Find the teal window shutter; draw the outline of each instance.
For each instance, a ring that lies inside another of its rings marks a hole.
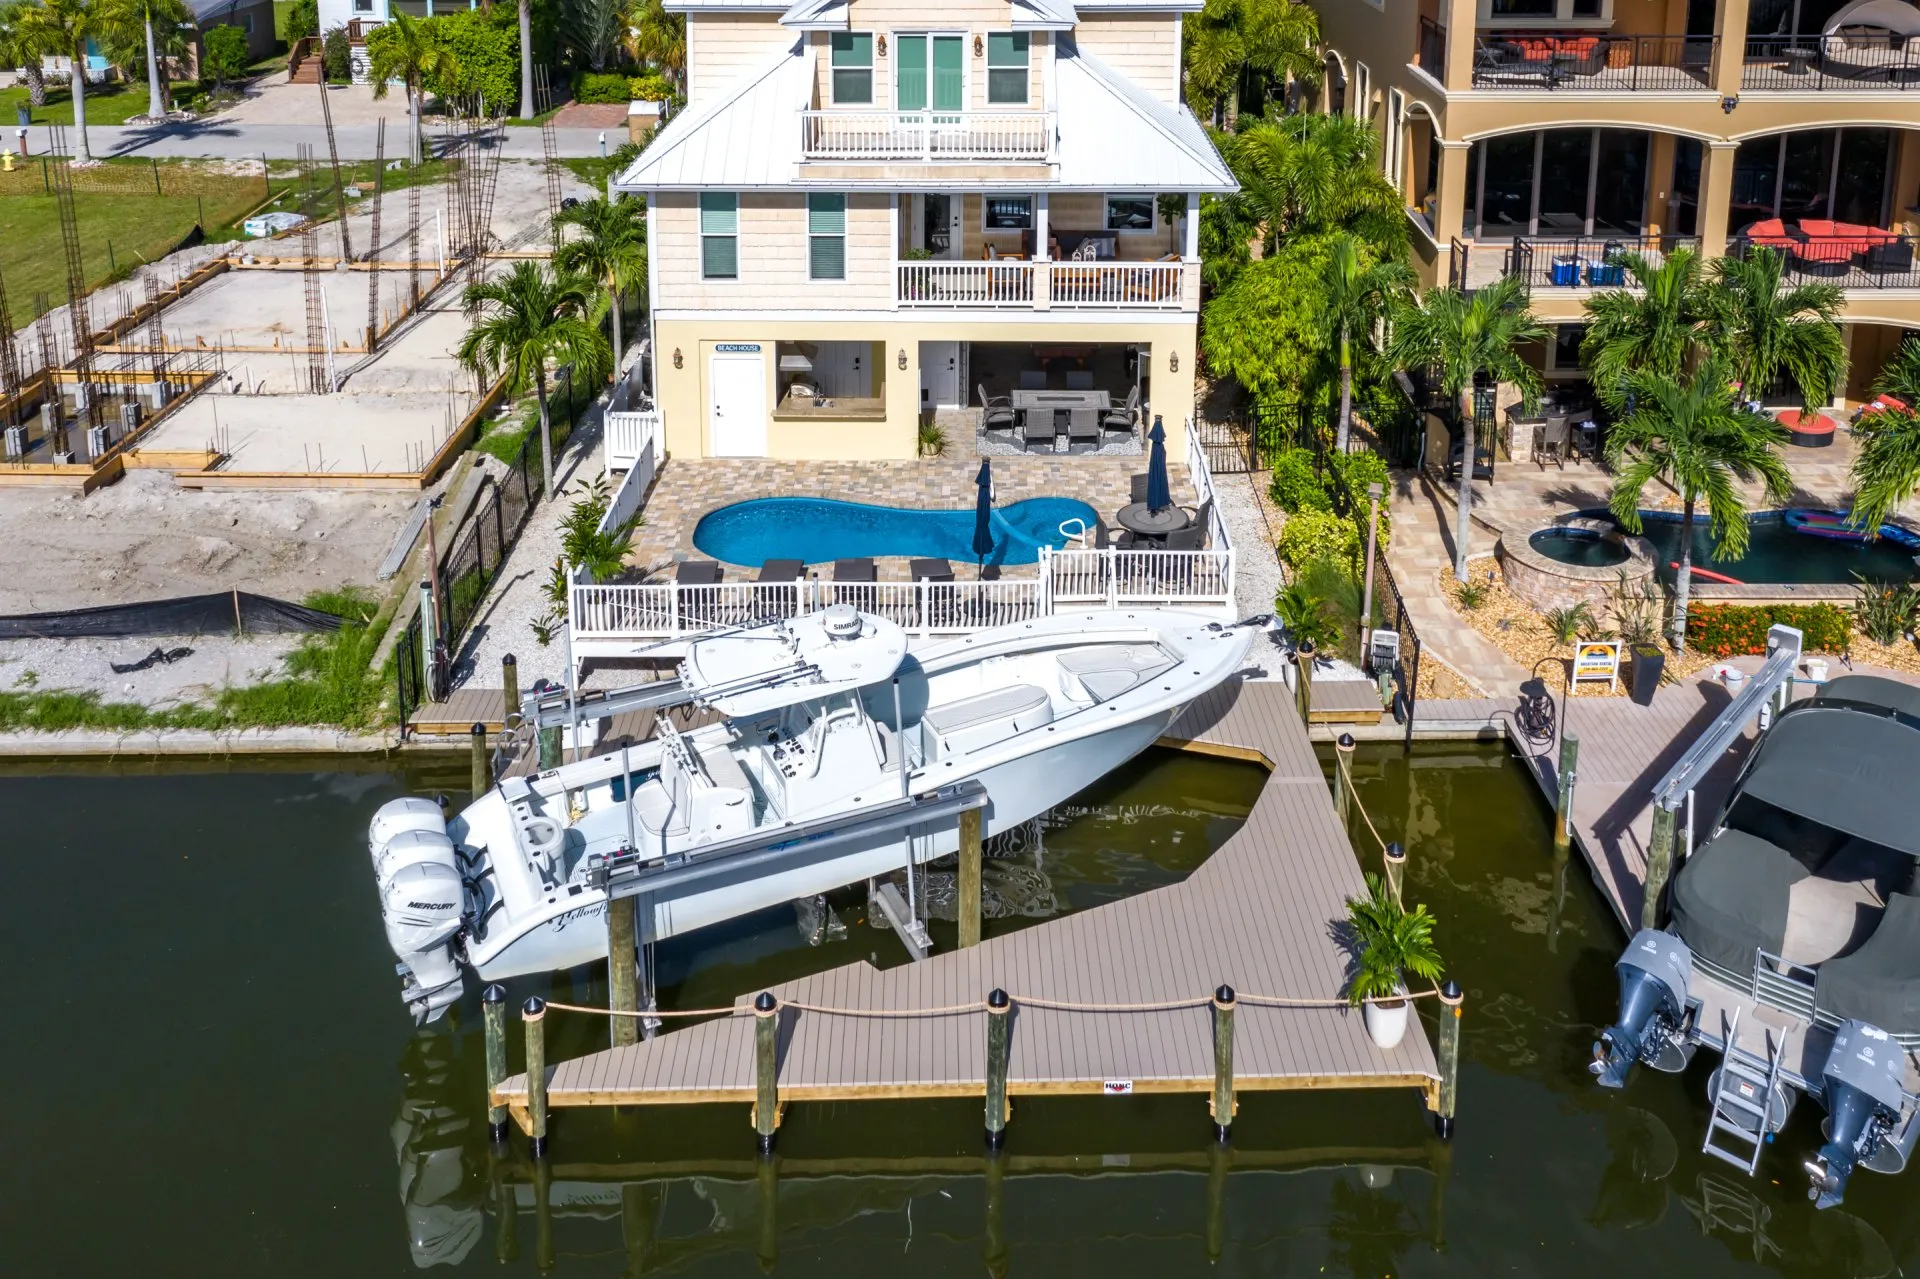
[[[809,245],[809,262],[810,278],[817,280],[843,280],[846,274],[845,234],[846,230],[846,196],[842,193],[816,193],[808,195]]]
[[[988,98],[989,104],[1025,104],[1029,99],[1029,34],[1025,32],[994,32],[987,35]]]
[[[702,192],[699,197],[702,275],[706,279],[734,279],[738,277],[738,196],[733,193]]]
[[[926,109],[928,103],[927,60],[927,38],[923,35],[904,35],[896,38],[894,52],[896,88],[896,109],[903,111],[918,111]]]

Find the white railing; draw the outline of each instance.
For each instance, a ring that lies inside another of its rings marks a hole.
[[[1230,608],[1233,595],[1233,551],[1226,547],[1202,550],[1178,551],[1107,548],[1103,550],[1065,550],[1043,555],[1042,564],[1049,574],[1049,596],[1055,612],[1083,611],[1088,608],[1151,605]]]
[[[662,420],[657,407],[627,411],[611,411],[605,414],[605,436],[603,452],[604,469],[608,472],[633,468],[649,450],[655,466],[663,453]]]
[[[1050,159],[1055,128],[1051,112],[1013,111],[901,111],[829,109],[801,111],[803,153],[807,159],[862,160],[983,160],[1044,162]]]
[[[1035,309],[1045,307],[1103,309],[1184,309],[1188,302],[1186,262],[1081,262],[988,260],[984,261],[915,261],[896,264],[896,305],[903,307],[961,308],[966,307]]]

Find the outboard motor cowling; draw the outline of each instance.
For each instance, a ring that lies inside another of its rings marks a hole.
[[[445,834],[446,820],[439,804],[432,800],[418,797],[403,797],[384,804],[376,813],[370,824],[368,839],[370,855],[378,865],[381,850],[396,837],[406,832],[423,831]]]
[[[432,1020],[460,997],[464,983],[450,944],[460,935],[465,921],[466,891],[458,852],[449,836],[439,805],[430,800],[409,797],[388,802],[376,814],[369,828],[369,848],[380,896],[383,923],[403,981],[403,997],[419,1024]]]
[[[1857,1165],[1871,1162],[1901,1120],[1905,1054],[1890,1034],[1861,1020],[1848,1020],[1837,1030],[1823,1072],[1825,1101],[1829,1115],[1823,1127],[1828,1140],[1816,1157],[1805,1165],[1812,1182],[1808,1195],[1820,1209],[1841,1204],[1847,1181]]]
[[[1646,928],[1635,935],[1615,967],[1620,981],[1620,1011],[1617,1023],[1601,1033],[1589,1068],[1603,1087],[1621,1088],[1636,1061],[1670,1073],[1684,1069],[1692,1049],[1682,1041],[1679,1031],[1688,998],[1692,959],[1690,949],[1676,934]]]

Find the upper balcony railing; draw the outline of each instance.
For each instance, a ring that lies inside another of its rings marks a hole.
[[[1582,92],[1705,91],[1712,89],[1712,68],[1720,37],[1611,34],[1532,34],[1515,32],[1477,36],[1472,81],[1475,89]]]
[[[952,161],[1047,162],[1052,155],[1055,126],[1054,113],[1043,111],[909,111],[827,109],[802,111],[803,153],[810,160],[887,161]]]
[[[1638,281],[1627,271],[1626,254],[1637,254],[1656,266],[1677,249],[1699,250],[1699,239],[1692,236],[1664,236],[1601,235],[1572,237],[1523,237],[1507,243],[1454,243],[1449,266],[1458,285],[1469,290],[1485,287],[1504,276],[1519,276],[1531,293],[1571,292],[1578,290],[1638,288]]]
[[[1194,309],[1187,261],[1131,262],[1019,261],[905,261],[896,266],[896,303],[911,308],[1068,309]]]
[[[1920,40],[1884,32],[1877,35],[1775,36],[1747,38],[1741,82],[1742,91],[1821,91],[1867,93],[1920,89]]]

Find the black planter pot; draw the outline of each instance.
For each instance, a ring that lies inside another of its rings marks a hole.
[[[1631,697],[1636,704],[1647,707],[1650,703],[1663,675],[1665,658],[1664,653],[1657,644],[1641,644],[1631,646]]]

